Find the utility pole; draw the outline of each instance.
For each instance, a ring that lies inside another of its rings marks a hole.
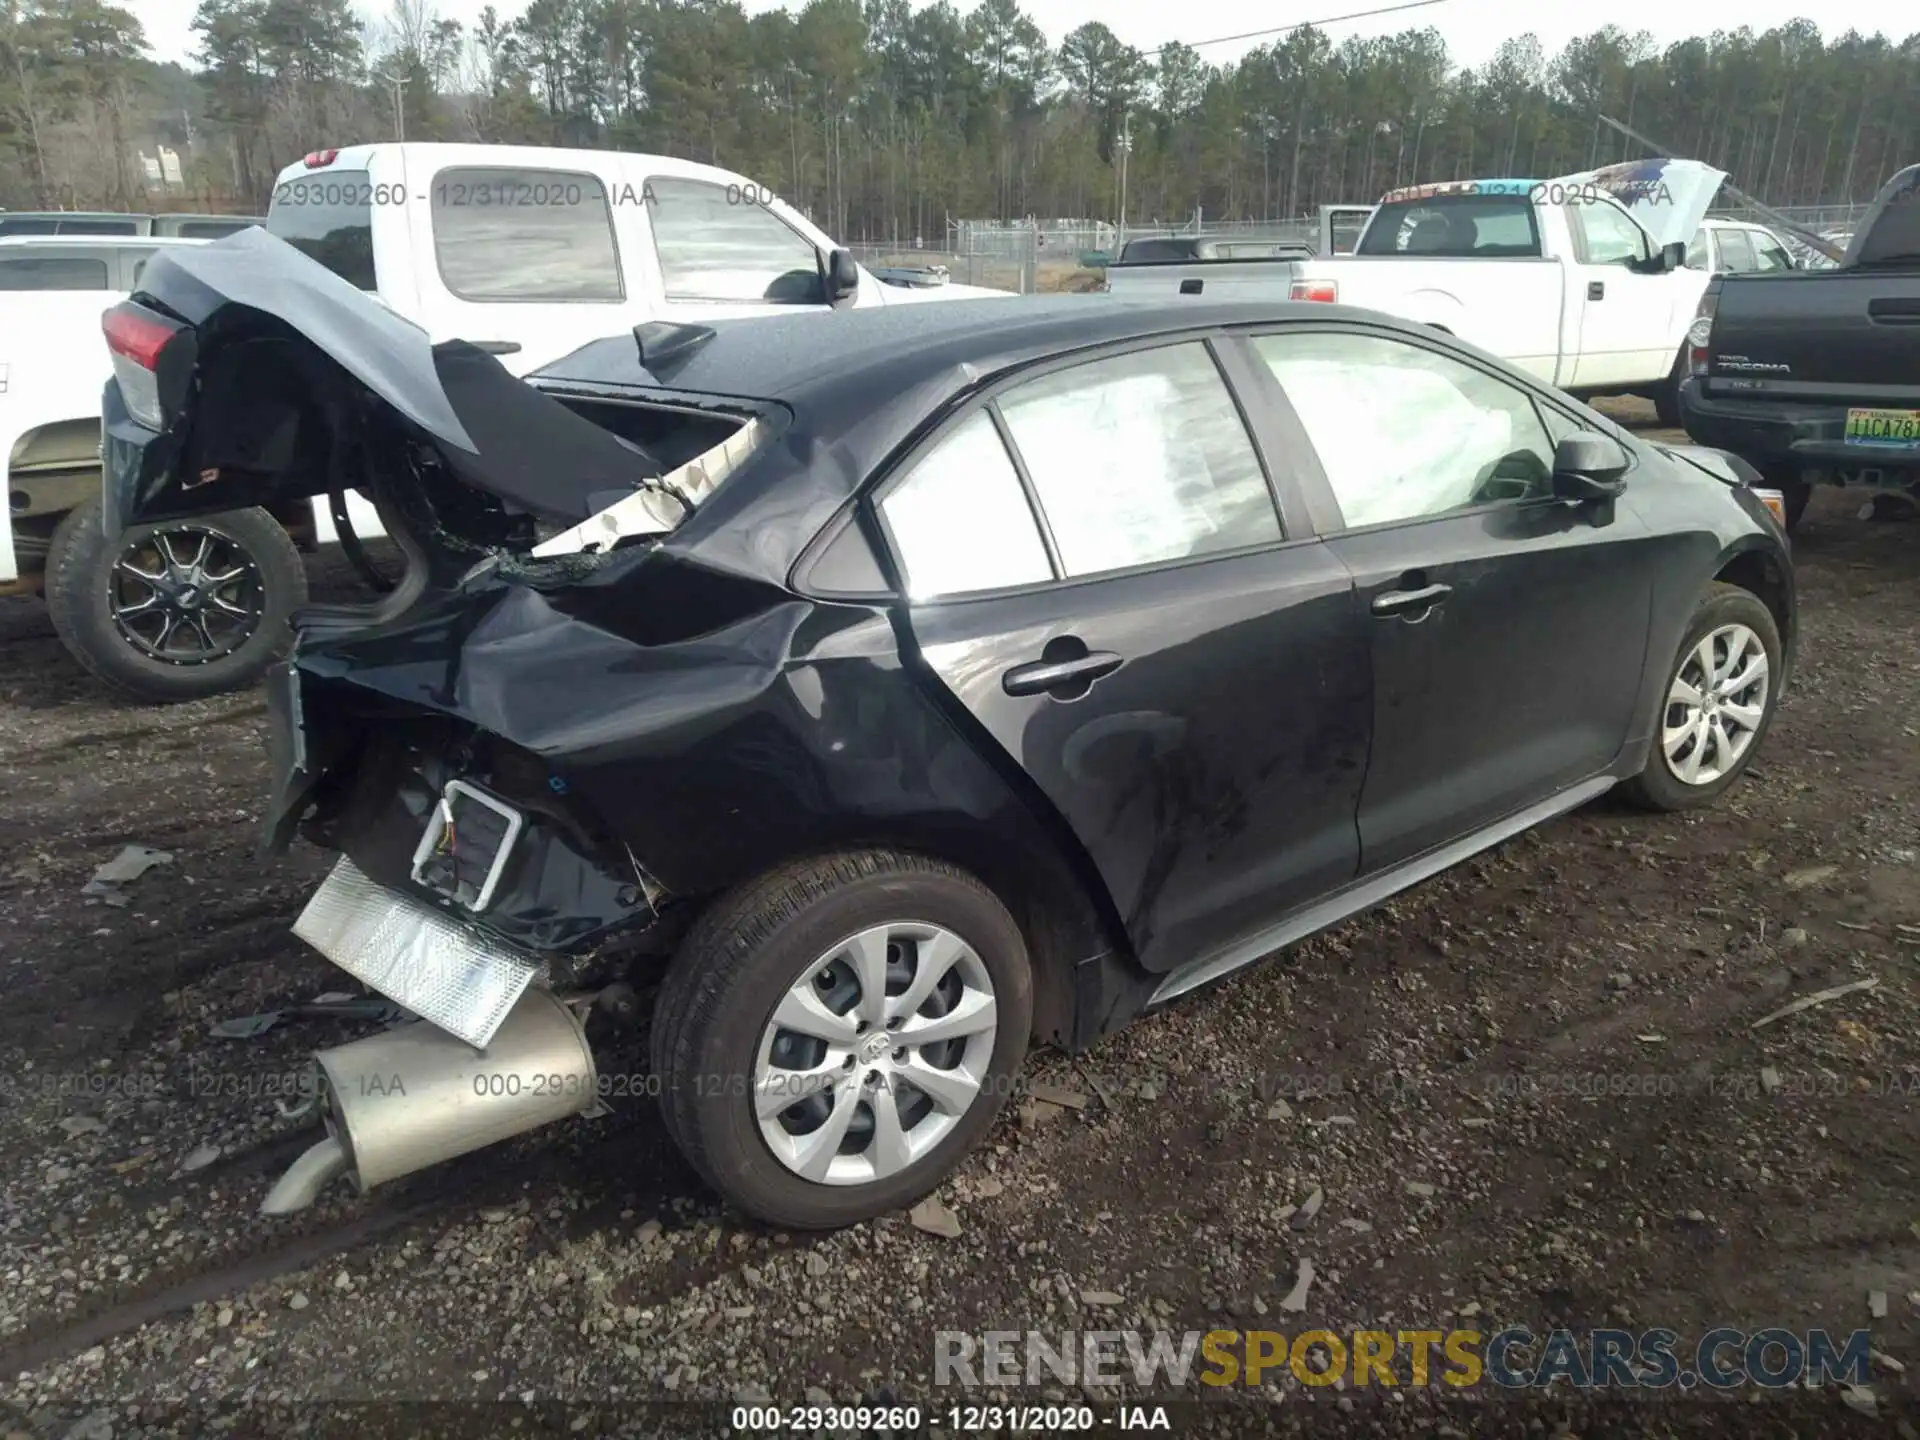
[[[403,97],[405,82],[401,76],[396,75],[389,81],[393,100],[395,123],[395,140],[403,142],[405,138],[404,127],[404,108]]]
[[[1130,150],[1130,113],[1123,110],[1123,125],[1118,147],[1120,160],[1119,181],[1119,210],[1116,231],[1115,249],[1116,253],[1124,246],[1127,209],[1127,186],[1128,158]]]

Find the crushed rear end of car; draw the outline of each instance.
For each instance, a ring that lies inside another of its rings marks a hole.
[[[262,231],[249,231],[193,257],[155,261],[140,292],[104,317],[116,373],[104,396],[106,526],[127,525],[351,489],[371,498],[407,563],[404,580],[373,604],[310,606],[297,617],[294,652],[268,679],[273,778],[262,850],[282,852],[299,836],[340,855],[294,929],[332,962],[419,1020],[316,1056],[327,1133],[273,1188],[268,1212],[300,1210],[342,1172],[362,1189],[565,1116],[598,1110],[603,1089],[584,1027],[594,1012],[631,1021],[636,1001],[627,977],[658,963],[677,932],[674,897],[702,893],[727,872],[728,827],[711,791],[674,783],[706,744],[749,745],[774,738],[761,713],[809,606],[752,575],[714,569],[660,543],[782,429],[780,407],[691,396],[648,401],[587,386],[554,393],[510,376],[491,355],[458,341],[435,346],[417,329]],[[643,327],[634,342],[655,358],[701,342],[684,327]]]

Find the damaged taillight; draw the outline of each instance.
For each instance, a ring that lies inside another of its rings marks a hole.
[[[1687,336],[1689,373],[1696,377],[1705,377],[1709,371],[1711,338],[1719,291],[1717,279],[1710,283],[1702,295],[1695,316],[1688,329]]]
[[[187,328],[129,300],[106,310],[102,323],[121,397],[130,415],[143,426],[158,431],[166,426],[159,373],[162,357],[168,346]]]

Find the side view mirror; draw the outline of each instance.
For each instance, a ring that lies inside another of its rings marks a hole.
[[[1556,447],[1552,490],[1558,498],[1578,503],[1589,503],[1617,498],[1626,488],[1624,476],[1629,466],[1629,459],[1622,447],[1611,438],[1591,431],[1581,431],[1564,437]]]
[[[860,271],[850,251],[836,247],[827,254],[823,271],[823,283],[826,303],[836,305],[857,291],[860,280]]]
[[[1640,273],[1656,274],[1667,273],[1686,266],[1687,246],[1685,242],[1675,241],[1664,245],[1647,257],[1629,262],[1629,268]]]

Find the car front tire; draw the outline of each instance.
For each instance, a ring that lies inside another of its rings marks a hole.
[[[1745,589],[1716,581],[1701,602],[1665,675],[1649,756],[1643,769],[1621,788],[1628,799],[1651,810],[1674,811],[1710,805],[1739,779],[1764,741],[1777,708],[1783,648],[1774,617],[1762,601]]]
[[[247,509],[186,520],[131,527],[110,541],[103,528],[101,500],[93,496],[64,516],[51,539],[44,588],[51,618],[62,643],[93,676],[128,694],[153,702],[187,701],[245,687],[257,680],[286,649],[291,639],[290,620],[307,598],[306,576],[299,554],[281,526],[263,509]]]
[[[696,1171],[728,1201],[759,1220],[792,1229],[842,1228],[908,1206],[935,1188],[988,1129],[1012,1088],[1027,1048],[1032,1012],[1032,976],[1022,932],[1001,902],[981,882],[945,861],[876,849],[825,856],[785,866],[722,897],[694,924],[665,976],[655,1013],[650,1052],[667,1128]]]

